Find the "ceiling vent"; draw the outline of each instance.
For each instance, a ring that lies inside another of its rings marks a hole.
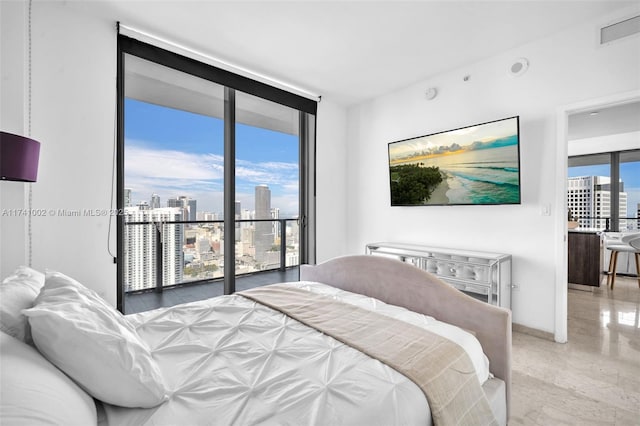
[[[628,19],[600,28],[600,44],[606,44],[625,37],[640,33],[640,15]]]

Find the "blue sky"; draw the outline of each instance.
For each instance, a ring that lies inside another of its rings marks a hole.
[[[160,195],[162,206],[166,206],[166,199],[182,195],[196,199],[198,211],[222,212],[224,167],[223,146],[224,129],[222,120],[197,114],[150,104],[126,98],[125,107],[125,188],[132,188],[132,202],[150,201],[152,192]],[[236,128],[236,200],[240,201],[242,209],[254,210],[254,187],[266,183],[272,191],[271,207],[280,207],[282,214],[295,215],[298,211],[298,136],[239,124]]]

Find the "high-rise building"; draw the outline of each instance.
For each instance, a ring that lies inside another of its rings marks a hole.
[[[167,199],[167,207],[172,208],[180,208],[187,207],[183,204],[183,200],[181,198],[177,197],[173,198],[171,198]]]
[[[188,202],[188,212],[189,212],[188,216],[188,220],[191,221],[195,221],[197,216],[196,212],[197,210],[196,205],[197,207],[197,200],[193,199],[189,199]]]
[[[152,209],[156,209],[161,207],[161,203],[160,196],[154,193],[151,197],[150,208]]]
[[[293,243],[296,247],[299,243],[299,220],[295,220],[290,222],[290,237]]]
[[[611,181],[609,177],[599,176],[584,176],[580,177],[573,177],[568,179],[567,196],[567,206],[571,210],[572,216],[578,219],[581,227],[601,229],[606,229],[607,221],[611,215]],[[620,186],[621,191],[619,194],[619,217],[627,217],[627,194],[623,191],[624,185],[621,181]],[[627,224],[625,219],[620,219],[620,229],[626,229]]]
[[[251,246],[254,246],[254,239],[253,241],[254,232],[253,223],[249,222],[241,222],[240,227],[241,231],[241,235],[240,239],[243,243],[247,243]],[[253,215],[251,211],[247,209],[243,209],[240,214],[240,219],[245,220],[251,220]],[[247,232],[250,228],[251,232]]]
[[[281,231],[280,222],[276,220],[272,221],[272,230],[274,237],[274,243],[276,238],[277,240],[281,235]],[[273,219],[279,219],[280,208],[275,207],[271,209],[271,218]]]
[[[192,200],[185,196],[178,196],[180,197],[170,198],[167,201],[167,207],[173,208],[177,208],[181,209],[182,213],[182,218],[181,220],[185,221],[192,220],[196,220],[197,215],[196,208],[196,200]]]
[[[162,238],[163,248],[162,252],[163,274],[162,280],[163,286],[175,284],[182,282],[184,258],[183,250],[184,230],[184,225],[178,224],[172,225],[166,222],[173,222],[181,219],[182,211],[178,208],[140,209],[136,207],[129,207],[125,209],[124,220],[124,249],[125,291],[139,290],[156,287],[156,265],[158,254],[158,243],[156,225],[127,225],[127,222],[164,222]]]
[[[202,218],[203,216],[203,220],[208,221],[212,221],[219,220],[219,215],[216,213],[208,212],[204,212]]]
[[[235,225],[235,241],[237,242],[241,241],[242,237],[241,229],[242,227],[240,222],[236,222]],[[235,207],[234,216],[236,221],[242,219],[241,214],[241,202],[239,201],[235,201]]]
[[[266,252],[270,250],[274,242],[272,222],[255,222],[255,229],[254,241],[255,251],[255,258],[257,262],[263,262],[267,260]],[[267,185],[260,185],[255,187],[255,219],[271,219],[271,191]]]
[[[124,191],[124,206],[126,207],[130,207],[132,206],[132,202],[131,197],[132,190],[128,188],[125,188]]]

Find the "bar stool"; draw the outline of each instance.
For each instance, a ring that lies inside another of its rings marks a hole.
[[[640,288],[640,233],[635,233],[626,235],[621,238],[620,243],[608,244],[606,248],[611,251],[611,255],[608,272],[607,282],[607,286],[613,289],[616,275],[616,269],[619,252],[633,253],[635,258],[636,270],[638,278],[638,284]]]

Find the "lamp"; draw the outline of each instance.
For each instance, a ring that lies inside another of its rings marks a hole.
[[[0,180],[14,181],[33,182],[37,181],[37,173],[40,147],[40,143],[32,139],[6,132],[0,132]]]

